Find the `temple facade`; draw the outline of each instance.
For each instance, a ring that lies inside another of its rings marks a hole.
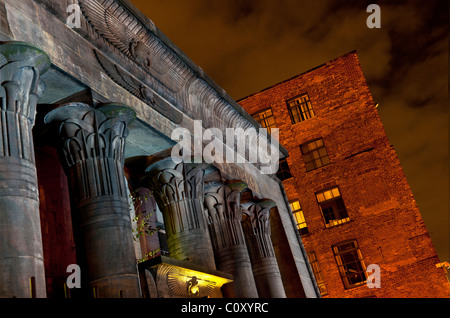
[[[251,142],[278,150],[281,160],[289,153],[274,139],[259,130],[260,125],[221,88],[162,34],[155,25],[127,0],[0,0],[0,98],[1,104],[0,141],[0,297],[35,298],[43,297],[148,298],[205,297],[248,298],[321,297],[282,183],[275,175],[265,172],[267,161],[260,160],[258,147],[241,148],[218,137],[225,136],[228,128],[256,131]],[[173,160],[174,148],[180,145],[172,133],[177,129],[188,131],[195,142],[181,150],[184,161]],[[215,132],[213,152],[206,152],[208,129]],[[202,142],[192,137],[199,134],[205,138]],[[225,156],[242,160],[219,160]]]

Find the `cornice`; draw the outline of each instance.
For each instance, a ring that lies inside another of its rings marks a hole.
[[[140,12],[127,0],[78,0],[83,13],[89,25],[97,36],[90,39],[95,42],[101,39],[107,44],[109,50],[96,50],[96,55],[100,61],[102,54],[109,57],[112,67],[105,67],[105,58],[101,64],[107,74],[117,83],[151,106],[164,115],[167,116],[155,100],[152,91],[186,115],[195,120],[202,120],[204,128],[215,127],[222,129],[229,127],[246,129],[252,127],[258,128],[259,124],[221,88],[183,53],[146,17]],[[110,69],[121,69],[113,65],[125,60],[129,63],[119,64],[129,74],[111,74]],[[281,152],[286,155],[287,151],[280,147]],[[93,33],[87,31],[86,36]],[[128,77],[131,81],[123,81]]]
[[[86,55],[86,66],[101,70],[101,76],[94,78],[97,80],[105,75],[132,95],[176,125],[190,129],[194,120],[201,120],[203,128],[219,128],[225,134],[225,128],[243,129],[260,128],[259,124],[221,88],[162,34],[151,21],[136,9],[129,1],[123,0],[32,0],[65,25],[67,17],[66,9],[69,4],[79,4],[81,11],[81,25],[61,32],[61,36],[83,43],[74,43],[74,51],[79,64]],[[255,142],[262,140],[272,143],[270,136],[257,133]],[[288,155],[286,150],[274,141],[275,146],[280,150],[281,158]],[[79,65],[84,76],[90,76],[90,70],[84,69],[85,65]],[[95,87],[101,90],[96,93],[103,94],[102,82]],[[145,108],[140,104],[140,117],[145,113]],[[108,92],[113,94],[114,87],[108,85]],[[56,38],[60,33],[52,29],[53,34]],[[73,32],[80,36],[69,36],[69,32]],[[58,57],[60,63],[64,63],[64,58]],[[122,96],[127,99],[131,96]],[[70,43],[65,44],[70,48]]]

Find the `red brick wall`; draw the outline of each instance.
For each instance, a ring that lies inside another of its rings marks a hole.
[[[288,162],[293,178],[283,181],[289,200],[298,199],[301,203],[310,234],[302,237],[306,251],[315,251],[328,293],[328,297],[449,297],[449,287],[443,269],[434,267],[439,261],[395,151],[387,137],[361,69],[356,52],[352,52],[322,66],[248,97],[238,103],[251,114],[271,106],[277,126],[280,130],[280,142],[289,152]],[[339,274],[331,246],[347,239],[356,239],[366,266],[377,263],[381,269],[381,289],[370,289],[365,285],[345,290]],[[326,189],[338,185],[351,221],[331,228],[325,228],[321,211],[315,197],[315,192]],[[300,149],[300,145],[316,138],[322,138],[331,161],[329,165],[307,172]],[[293,125],[290,118],[286,101],[304,93],[308,94],[316,117]]]

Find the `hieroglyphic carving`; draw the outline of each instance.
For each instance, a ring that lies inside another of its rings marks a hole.
[[[117,0],[78,0],[87,23],[84,31],[79,31],[97,47],[96,55],[100,65],[108,76],[115,82],[152,107],[166,117],[176,123],[183,125],[183,114],[192,119],[201,119],[203,128],[218,128],[223,131],[229,128],[241,129],[245,130],[259,126],[255,121],[197,66],[192,63],[182,52],[162,35],[150,20],[134,13],[127,5]],[[263,134],[256,131],[254,145],[263,145],[272,143],[271,135]],[[250,152],[252,156],[258,151],[257,147],[248,147],[244,156],[250,161]],[[251,162],[258,168],[262,162]],[[237,141],[234,147],[237,152]],[[279,147],[277,141],[274,147]]]
[[[108,76],[115,82],[137,97],[147,102],[154,104],[153,98],[145,87],[141,84],[135,79],[122,70],[115,64],[109,61],[101,54],[96,50],[93,51],[100,65]]]
[[[229,279],[190,269],[168,264],[159,264],[156,269],[156,283],[159,297],[175,297],[192,298],[213,297],[217,296],[217,292],[223,285],[231,281]]]
[[[149,73],[155,72],[167,80],[163,82],[172,93],[178,92],[183,86],[188,74],[191,73],[183,64],[183,62],[174,55],[162,44],[160,40],[152,36],[140,21],[132,15],[120,4],[113,0],[79,0],[80,6],[85,17],[95,31],[108,43],[137,64],[145,71]]]
[[[93,50],[99,64],[105,72],[114,82],[122,87],[132,94],[146,103],[152,106],[160,113],[176,123],[182,123],[182,114],[178,111],[160,106],[159,103],[155,103],[155,96],[150,88],[143,84],[133,76],[111,61],[96,50]],[[155,78],[147,76],[146,81],[149,85],[151,87],[174,104],[177,103],[172,94],[165,89],[165,86],[157,82]]]
[[[172,293],[179,296],[200,297],[206,297],[211,295],[216,286],[216,282],[201,279],[196,276],[188,276],[179,272],[177,272],[172,269],[167,275],[167,283]]]
[[[135,16],[119,1],[111,0],[78,0],[84,16],[95,33],[116,52],[138,65],[143,75],[134,68],[130,71],[140,81],[142,85],[147,86],[159,94],[184,113],[194,119],[203,119],[206,127],[217,127],[223,129],[231,127],[246,129],[256,124],[243,116],[244,111],[239,111],[235,108],[240,108],[237,104],[231,105],[231,100],[223,90],[207,82],[202,70],[191,66],[184,57],[180,57],[180,52],[167,44],[155,34],[156,28],[149,19],[147,25]],[[204,91],[206,99],[195,97],[197,91]],[[134,94],[147,102],[143,93]],[[134,92],[143,90],[138,86]],[[113,78],[117,83],[117,77]]]

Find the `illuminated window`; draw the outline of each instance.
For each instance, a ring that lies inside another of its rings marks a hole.
[[[322,139],[318,139],[304,144],[300,146],[306,168],[306,171],[310,171],[321,167],[330,164],[330,160],[327,153],[324,143]]]
[[[269,107],[268,109],[263,110],[256,113],[252,115],[253,118],[260,123],[262,127],[267,129],[269,133],[271,132],[271,128],[276,128],[276,126],[272,111]]]
[[[341,242],[333,246],[333,250],[334,254],[339,270],[345,288],[349,288],[357,286],[364,284],[367,278],[366,275],[366,270],[364,262],[356,240],[348,241]]]
[[[321,295],[325,295],[328,294],[327,288],[326,288],[324,280],[320,270],[319,264],[317,259],[316,256],[315,252],[311,251],[312,252],[307,252],[307,256],[315,277],[316,282],[320,291]]]
[[[350,220],[344,203],[342,198],[338,187],[334,187],[334,188],[316,193],[316,197],[320,207],[326,227],[330,227],[344,223],[348,222]]]
[[[276,174],[278,178],[282,181],[283,181],[292,177],[292,176],[290,172],[289,166],[286,159],[281,159],[279,162],[279,169],[277,173]]]
[[[301,96],[287,101],[292,122],[294,124],[304,121],[315,116],[311,103],[307,94]]]
[[[305,219],[303,213],[300,203],[297,199],[294,201],[290,202],[290,206],[297,224],[297,228],[300,234],[300,235],[304,235],[309,234],[309,233]]]

